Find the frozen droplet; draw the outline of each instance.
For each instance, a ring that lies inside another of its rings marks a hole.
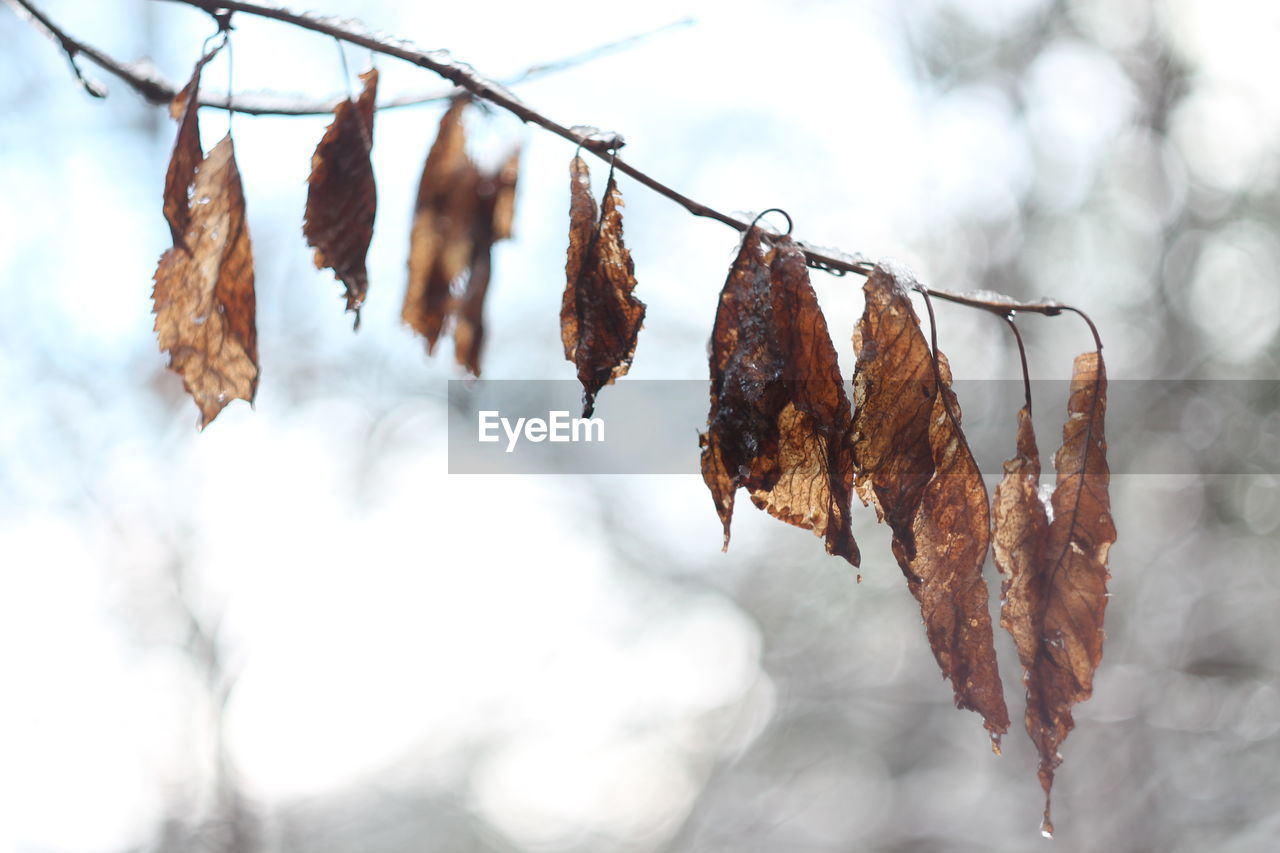
[[[1046,483],[1041,483],[1038,488],[1038,497],[1046,512],[1048,522],[1052,523],[1054,516],[1054,510],[1052,502],[1052,497],[1054,489],[1053,485]]]

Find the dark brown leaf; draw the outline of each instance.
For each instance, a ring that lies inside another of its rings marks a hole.
[[[756,506],[789,523],[812,531],[825,540],[827,551],[858,565],[860,557],[849,523],[853,467],[848,441],[850,413],[834,348],[807,274],[804,256],[796,244],[786,237],[771,237],[774,248],[764,253],[760,228],[752,227],[747,233],[721,294],[711,345],[711,405],[708,430],[702,437],[702,470],[724,527],[724,548],[728,546],[736,489],[747,487]]]
[[[238,398],[253,402],[258,379],[253,262],[240,177],[235,161],[232,139],[229,135],[223,138],[200,164],[196,175],[190,219],[181,244],[164,252],[155,275],[154,298],[155,327],[161,348],[170,354],[169,367],[183,377],[184,385],[201,410],[201,427],[207,426],[230,400]]]
[[[1062,762],[1057,750],[1074,725],[1071,708],[1091,695],[1093,675],[1102,656],[1108,551],[1117,536],[1110,512],[1109,479],[1104,430],[1106,386],[1105,367],[1100,352],[1089,352],[1076,357],[1063,442],[1054,461],[1058,477],[1052,499],[1052,523],[1038,495],[1039,464],[1028,411],[1019,411],[1018,455],[1005,464],[1005,477],[996,493],[995,560],[1006,574],[1002,622],[1014,637],[1026,674],[1027,696],[1026,727],[1040,754],[1039,776],[1045,793],[1044,831],[1052,834],[1050,796],[1055,768]]]
[[[441,120],[438,135],[428,155],[420,181],[411,236],[408,283],[401,318],[427,339],[428,352],[433,352],[450,310],[450,286],[470,266],[473,255],[473,227],[479,174],[465,151],[465,135],[462,117],[468,101],[461,97],[454,101]]]
[[[222,47],[221,42],[196,63],[189,83],[175,96],[170,105],[170,115],[179,122],[179,128],[166,177],[164,193],[163,213],[170,226],[173,244],[179,247],[190,220],[190,192],[197,168],[203,158],[198,123],[198,91],[202,69]]]
[[[858,358],[854,379],[853,449],[859,493],[893,529],[893,552],[922,611],[930,644],[943,674],[951,680],[957,705],[980,713],[998,751],[999,736],[1008,731],[1008,715],[996,664],[986,584],[981,572],[989,541],[990,522],[987,495],[980,472],[960,429],[960,408],[950,387],[951,375],[946,358],[940,351],[934,361],[904,284],[883,267],[876,267],[864,286],[867,305],[853,337]]]
[[[496,173],[482,177],[477,186],[477,196],[472,227],[472,256],[466,288],[458,303],[454,326],[455,360],[475,376],[480,376],[480,353],[484,338],[483,309],[491,275],[493,242],[510,237],[520,152],[516,149]]]
[[[313,155],[303,227],[308,244],[315,249],[314,261],[317,268],[329,267],[346,288],[346,311],[355,312],[358,328],[360,308],[367,295],[368,285],[366,255],[372,238],[376,207],[376,187],[370,157],[378,74],[375,68],[360,76],[365,85],[357,101],[345,100],[336,107],[333,121],[326,130]]]
[[[571,163],[570,235],[566,266],[567,285],[562,299],[561,331],[566,359],[575,362],[579,379],[583,387],[584,417],[592,416],[595,398],[601,387],[628,373],[647,306],[632,294],[636,284],[632,259],[622,240],[621,196],[611,172],[599,217],[591,191],[588,167],[579,155]]]

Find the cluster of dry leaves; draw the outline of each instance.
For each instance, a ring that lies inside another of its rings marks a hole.
[[[909,296],[916,283],[887,266],[877,266],[865,282],[865,310],[854,331],[854,400],[848,400],[836,354],[798,243],[753,225],[747,230],[721,293],[710,346],[711,407],[702,445],[702,473],[722,522],[727,549],[736,491],[745,488],[756,507],[822,537],[828,552],[860,565],[851,519],[853,494],[872,507],[893,532],[892,552],[921,608],[929,642],[959,706],[980,713],[996,747],[1009,726],[982,569],[989,549],[1003,577],[1001,623],[1013,636],[1026,675],[1026,728],[1039,751],[1046,831],[1050,831],[1049,796],[1060,745],[1073,725],[1072,706],[1089,697],[1102,649],[1108,550],[1116,535],[1110,514],[1104,425],[1106,378],[1100,349],[1077,357],[1051,501],[1040,500],[1040,468],[1029,403],[1017,414],[1016,452],[991,500],[963,432],[947,359],[924,334]],[[179,130],[166,181],[163,210],[174,237],[155,274],[156,331],[207,425],[232,398],[252,400],[258,383],[253,266],[241,185],[230,134],[204,156],[196,120],[200,73],[216,49],[197,62],[192,78],[171,105]],[[451,325],[457,362],[478,376],[492,245],[511,236],[519,150],[492,174],[479,168],[466,153],[463,117],[468,101],[459,97],[444,115],[421,177],[413,223],[402,319],[434,346]],[[622,200],[611,168],[601,206],[596,207],[586,163],[576,155],[570,165],[570,228],[561,316],[562,343],[584,389],[584,416],[591,416],[599,391],[629,370],[646,310],[635,292],[634,264],[622,238]],[[319,268],[333,269],[357,322],[369,287],[365,259],[373,231],[377,195],[370,159],[378,72],[368,71],[360,97],[340,103],[313,156],[303,231]]]
[[[1040,779],[1046,795],[1044,831],[1052,833],[1049,798],[1060,745],[1073,725],[1072,706],[1089,697],[1102,650],[1108,550],[1116,535],[1110,514],[1104,425],[1106,378],[1100,350],[1080,355],[1075,362],[1063,442],[1055,460],[1057,479],[1049,508],[1039,498],[1040,469],[1029,403],[1017,414],[1017,454],[1008,462],[992,503],[962,430],[947,357],[926,339],[908,294],[915,283],[882,264],[865,281],[865,310],[853,333],[856,360],[852,407],[846,397],[834,350],[799,248],[786,236],[765,235],[754,225],[747,233],[722,291],[711,344],[711,406],[702,455],[703,476],[722,519],[727,547],[736,489],[746,488],[755,506],[823,538],[828,552],[860,564],[849,521],[853,492],[893,531],[892,551],[920,607],[935,660],[954,687],[956,705],[980,713],[996,747],[1010,724],[996,659],[983,567],[990,545],[1003,576],[1001,622],[1014,638],[1026,676],[1026,727],[1040,754]]]
[[[221,43],[197,62],[192,77],[170,106],[179,129],[165,184],[163,211],[172,231],[173,247],[165,252],[155,274],[154,301],[155,325],[161,346],[201,411],[201,426],[207,426],[233,398],[253,402],[259,376],[252,249],[247,228],[244,197],[230,133],[204,156],[198,126],[198,92],[202,69],[222,47]],[[483,308],[490,278],[493,243],[511,236],[520,151],[515,150],[495,173],[480,169],[466,153],[463,119],[468,99],[457,98],[446,113],[423,170],[412,227],[403,320],[424,337],[430,352],[447,326],[453,330],[456,361],[478,376],[484,335]],[[368,292],[367,253],[372,238],[377,202],[371,155],[378,74],[373,68],[359,77],[364,85],[358,97],[341,102],[314,153],[302,230],[318,268],[329,268],[345,287],[346,309],[358,316]]]

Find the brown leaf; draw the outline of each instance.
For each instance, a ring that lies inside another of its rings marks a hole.
[[[1055,768],[1062,762],[1057,750],[1074,725],[1071,706],[1090,697],[1093,676],[1102,654],[1108,551],[1117,536],[1110,512],[1109,479],[1104,430],[1106,386],[1105,367],[1100,352],[1089,352],[1076,357],[1062,445],[1055,459],[1057,480],[1052,499],[1052,523],[1038,495],[1039,464],[1028,411],[1019,411],[1018,455],[1005,464],[1005,477],[996,494],[995,562],[1007,574],[1002,622],[1014,637],[1026,674],[1027,698],[1026,727],[1040,754],[1039,776],[1045,793],[1044,832],[1052,834],[1050,796]]]
[[[473,255],[472,235],[478,172],[466,153],[462,116],[468,101],[463,97],[454,100],[441,120],[438,135],[428,155],[420,181],[411,236],[408,285],[402,310],[402,319],[427,339],[428,353],[433,352],[450,308],[450,285],[470,266]]]
[[[999,736],[1008,730],[1008,720],[994,650],[986,584],[981,572],[989,541],[989,507],[981,474],[960,428],[960,409],[950,386],[951,376],[946,357],[938,351],[935,363],[905,287],[894,274],[878,265],[865,283],[866,308],[853,337],[858,359],[854,375],[855,407],[852,430],[858,492],[893,529],[893,552],[922,611],[930,644],[943,674],[952,681],[957,706],[979,711],[998,751]]]
[[[164,192],[163,213],[170,226],[173,244],[177,246],[182,245],[183,235],[190,221],[190,191],[197,168],[203,158],[198,123],[198,91],[202,69],[222,47],[220,43],[196,63],[189,83],[175,96],[170,105],[170,115],[179,122],[179,129],[167,173]]]
[[[472,256],[466,288],[458,303],[454,327],[455,361],[476,376],[480,375],[479,357],[484,338],[483,309],[491,275],[493,242],[510,237],[520,153],[517,148],[496,173],[482,177],[476,188],[477,195],[472,226]]]
[[[611,171],[599,217],[591,191],[588,167],[579,154],[571,162],[570,236],[566,266],[567,285],[562,299],[561,334],[566,358],[576,364],[579,381],[583,385],[584,417],[592,416],[595,397],[601,388],[629,371],[647,306],[632,294],[636,285],[632,259],[622,240],[621,196]]]
[[[347,311],[356,313],[355,325],[359,325],[359,310],[366,297],[368,286],[366,256],[372,238],[376,207],[376,187],[370,157],[378,74],[375,68],[361,75],[365,85],[357,101],[345,100],[336,107],[333,121],[326,130],[313,155],[303,227],[308,244],[315,249],[314,261],[317,268],[330,267],[346,287]]]
[[[752,227],[747,233],[721,294],[711,345],[711,405],[708,431],[701,436],[703,478],[711,491],[724,528],[724,548],[728,546],[735,494],[738,487],[747,487],[756,506],[789,523],[807,529],[824,538],[827,550],[857,566],[860,558],[849,520],[854,465],[848,443],[850,413],[834,348],[807,274],[803,252],[787,237],[770,237],[775,247],[764,253],[760,228]]]
[[[515,148],[494,179],[494,194],[492,224],[495,240],[503,240],[512,238],[515,200],[519,172],[520,148]]]
[[[170,353],[169,367],[182,376],[186,388],[200,408],[203,429],[232,398],[253,401],[258,380],[253,263],[240,177],[235,161],[231,135],[224,137],[200,164],[196,175],[190,219],[181,244],[165,251],[156,270],[153,297],[160,348]]]

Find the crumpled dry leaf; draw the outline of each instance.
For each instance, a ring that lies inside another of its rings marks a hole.
[[[235,162],[232,138],[227,134],[198,166],[188,224],[180,244],[164,252],[155,275],[154,298],[155,327],[161,348],[170,354],[169,367],[183,377],[184,385],[201,410],[201,427],[207,426],[232,398],[254,401],[259,373],[257,360],[253,263],[240,176]]]
[[[359,326],[360,308],[366,298],[368,286],[366,255],[372,238],[376,208],[376,187],[370,157],[378,76],[376,68],[359,76],[365,85],[357,101],[344,100],[336,107],[333,121],[326,130],[313,155],[303,227],[308,244],[315,248],[314,261],[317,268],[329,267],[345,286],[346,310],[356,314],[355,325]]]
[[[516,149],[496,173],[481,176],[477,184],[472,229],[472,255],[466,289],[457,303],[454,326],[455,360],[475,376],[480,376],[480,354],[484,339],[483,309],[491,276],[493,243],[511,236],[515,191],[518,179],[520,151]]]
[[[727,550],[736,489],[747,487],[756,506],[789,523],[810,530],[825,540],[827,551],[858,566],[860,555],[849,524],[853,466],[848,441],[850,413],[836,356],[799,247],[787,237],[770,237],[775,247],[764,254],[761,229],[749,229],[723,288],[711,343],[711,405],[708,431],[701,436],[703,478],[711,491],[724,528],[724,546]]]
[[[1108,552],[1117,535],[1110,512],[1109,480],[1104,429],[1106,386],[1105,367],[1100,352],[1089,352],[1076,357],[1062,446],[1055,457],[1057,480],[1052,499],[1053,519],[1050,523],[1038,493],[1040,465],[1028,410],[1019,411],[1017,455],[1005,464],[1005,478],[997,489],[994,539],[995,561],[1005,574],[1002,623],[1014,638],[1024,668],[1027,691],[1026,728],[1040,754],[1039,777],[1045,793],[1044,832],[1052,834],[1050,798],[1055,769],[1062,760],[1057,750],[1074,725],[1071,708],[1091,695],[1093,676],[1102,655]]]
[[[628,372],[634,354],[646,307],[633,293],[636,284],[633,261],[622,240],[621,196],[611,171],[599,215],[591,192],[589,169],[579,154],[571,162],[570,232],[566,266],[566,285],[561,306],[561,333],[566,359],[574,362],[583,391],[583,418],[592,417],[595,398],[602,387]]]
[[[408,285],[402,310],[402,319],[426,339],[429,354],[433,352],[450,308],[450,285],[470,266],[473,256],[473,232],[479,173],[466,152],[462,116],[468,102],[467,98],[456,98],[442,118],[437,137],[429,153],[421,176],[411,234]]]
[[[951,388],[950,366],[940,351],[935,363],[904,284],[889,270],[877,265],[864,286],[866,308],[853,336],[857,357],[852,441],[858,493],[893,529],[893,552],[922,611],[929,641],[942,672],[952,682],[957,706],[980,712],[996,747],[1009,722],[996,662],[986,586],[981,572],[989,541],[990,522],[987,495],[980,472],[960,428],[960,409]]]
[[[189,82],[174,98],[170,105],[170,115],[180,123],[165,181],[163,212],[171,230],[173,245],[180,245],[190,220],[190,189],[195,177],[196,170],[203,158],[198,123],[198,89],[203,68],[217,53],[226,42],[220,42],[197,62]]]

